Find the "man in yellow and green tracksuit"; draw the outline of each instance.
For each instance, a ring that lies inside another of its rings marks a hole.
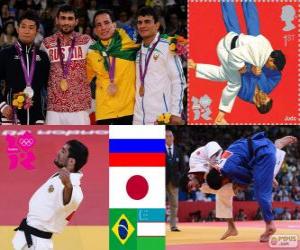
[[[124,29],[117,29],[113,14],[108,10],[100,10],[95,14],[93,23],[94,25],[94,31],[99,40],[90,46],[87,56],[87,75],[89,83],[96,76],[96,118],[97,124],[120,124],[118,125],[132,124],[135,96],[135,81],[136,77],[135,70],[135,61],[137,52],[139,47]]]

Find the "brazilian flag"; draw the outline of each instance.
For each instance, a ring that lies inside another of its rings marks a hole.
[[[116,29],[116,30],[111,39],[111,41],[107,47],[99,40],[94,44],[90,46],[91,51],[92,50],[100,51],[103,57],[108,57],[110,56],[127,60],[131,61],[135,61],[137,52],[140,48],[140,45],[135,43],[124,29]],[[107,71],[108,69],[108,63],[106,59],[104,62],[104,66]]]
[[[138,218],[138,209],[110,209],[109,224],[110,224],[109,239],[109,250],[114,250],[165,250],[165,237],[154,237],[138,236],[137,230]]]

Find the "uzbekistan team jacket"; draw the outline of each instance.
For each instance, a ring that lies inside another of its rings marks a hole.
[[[151,48],[159,38],[160,40],[151,56],[147,72],[144,83],[145,91],[144,96],[140,97],[139,90],[141,85],[139,68],[140,58],[140,52],[138,52],[136,62],[136,89],[135,100],[134,119],[133,124],[153,124],[159,115],[167,112],[177,116],[181,116],[183,105],[182,101],[186,84],[181,62],[179,57],[172,52],[169,47],[169,41],[160,37],[159,32],[152,43],[146,48],[143,44],[141,48],[143,71],[145,67],[145,58],[149,53]]]
[[[21,92],[25,89],[26,85],[24,75],[22,69],[20,60],[14,45],[13,45],[0,51],[0,80],[4,80],[6,85],[4,92],[4,96],[0,91],[0,106],[1,112],[6,105],[12,105],[13,94]],[[49,74],[50,64],[48,57],[46,53],[36,48],[36,64],[35,71],[33,77],[32,87],[34,91],[33,101],[33,105],[30,109],[30,124],[35,124],[37,121],[46,119],[45,118],[43,113],[44,99],[42,95],[42,91],[46,89]],[[32,53],[32,46],[28,46],[19,42],[22,47],[22,52],[25,59],[25,65],[31,65]],[[22,109],[17,111],[18,118],[22,124],[26,124],[27,120],[27,114],[26,110]]]

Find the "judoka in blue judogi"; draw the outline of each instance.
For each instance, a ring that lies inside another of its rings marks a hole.
[[[266,224],[266,231],[261,237],[261,241],[267,241],[270,235],[272,235],[276,230],[273,221],[274,217],[272,213],[272,186],[274,174],[274,168],[276,161],[276,149],[272,141],[267,138],[264,132],[260,132],[248,138],[243,138],[232,143],[224,153],[218,169],[213,168],[208,174],[206,178],[207,184],[213,189],[217,190],[227,183],[232,182],[234,187],[245,187],[253,182],[255,195],[257,201],[262,211],[263,217]]]

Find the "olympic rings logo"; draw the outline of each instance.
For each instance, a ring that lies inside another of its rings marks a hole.
[[[20,138],[18,141],[19,144],[23,147],[29,147],[33,146],[34,142],[33,138]]]

